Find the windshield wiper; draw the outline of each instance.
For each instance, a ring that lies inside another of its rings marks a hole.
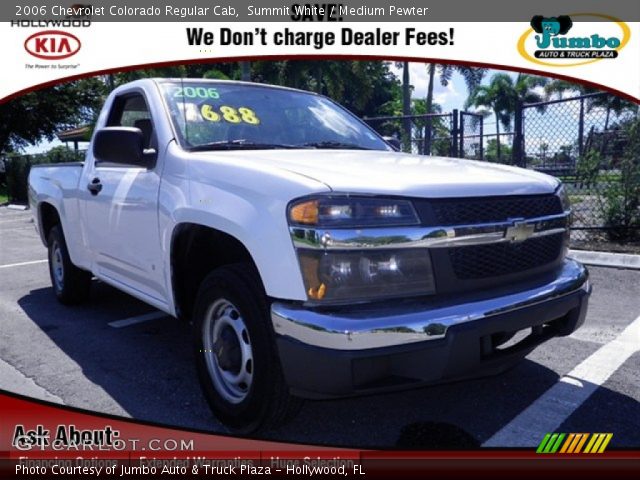
[[[193,151],[226,150],[240,150],[244,149],[249,150],[278,149],[292,149],[301,148],[301,146],[287,144],[267,143],[253,142],[245,139],[229,140],[228,142],[227,140],[208,143],[194,146],[189,148],[189,151]]]
[[[320,141],[316,142],[308,142],[301,145],[305,147],[333,149],[347,149],[368,150],[372,150],[372,149],[355,144],[351,143],[335,141]]]

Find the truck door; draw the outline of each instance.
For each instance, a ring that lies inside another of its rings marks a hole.
[[[106,164],[98,162],[89,154],[87,167],[80,186],[85,208],[85,231],[87,242],[93,258],[93,270],[96,275],[129,291],[160,307],[167,302],[158,220],[158,199],[160,184],[160,173],[155,165],[149,168],[123,164]],[[154,129],[154,123],[143,92],[124,93],[115,98],[105,126],[124,126],[138,128],[143,132],[145,147],[153,156],[152,148],[158,153],[157,139]]]

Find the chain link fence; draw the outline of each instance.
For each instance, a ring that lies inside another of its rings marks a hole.
[[[611,242],[631,242],[638,239],[640,224],[640,148],[638,136],[638,107],[605,92],[571,98],[525,105],[519,110],[521,127],[515,131],[516,140],[521,148],[515,151],[517,164],[559,177],[565,184],[571,198],[573,210],[572,237],[576,247],[582,244],[591,247],[594,243]]]
[[[464,158],[482,160],[484,159],[484,117],[476,113],[461,111],[459,117],[459,157]]]

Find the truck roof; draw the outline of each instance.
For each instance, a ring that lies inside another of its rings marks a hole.
[[[288,87],[263,83],[232,80],[198,78],[163,78],[156,77],[147,79],[157,83],[176,82],[196,82],[201,83],[224,84],[233,84],[275,89],[285,90],[315,95],[319,95],[315,92]]]

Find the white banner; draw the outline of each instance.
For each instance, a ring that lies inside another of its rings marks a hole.
[[[229,23],[113,22],[82,20],[66,21],[5,22],[0,25],[3,40],[2,61],[4,70],[0,90],[0,99],[52,81],[120,68],[172,62],[228,60],[238,58],[273,56],[293,57],[297,55],[316,56],[376,57],[382,59],[471,63],[512,70],[524,70],[584,81],[638,100],[640,95],[640,23],[615,21],[603,17],[601,21],[581,21],[581,15],[573,15],[569,23],[561,18],[534,19],[530,24],[525,22],[379,23],[351,22],[233,22]]]

